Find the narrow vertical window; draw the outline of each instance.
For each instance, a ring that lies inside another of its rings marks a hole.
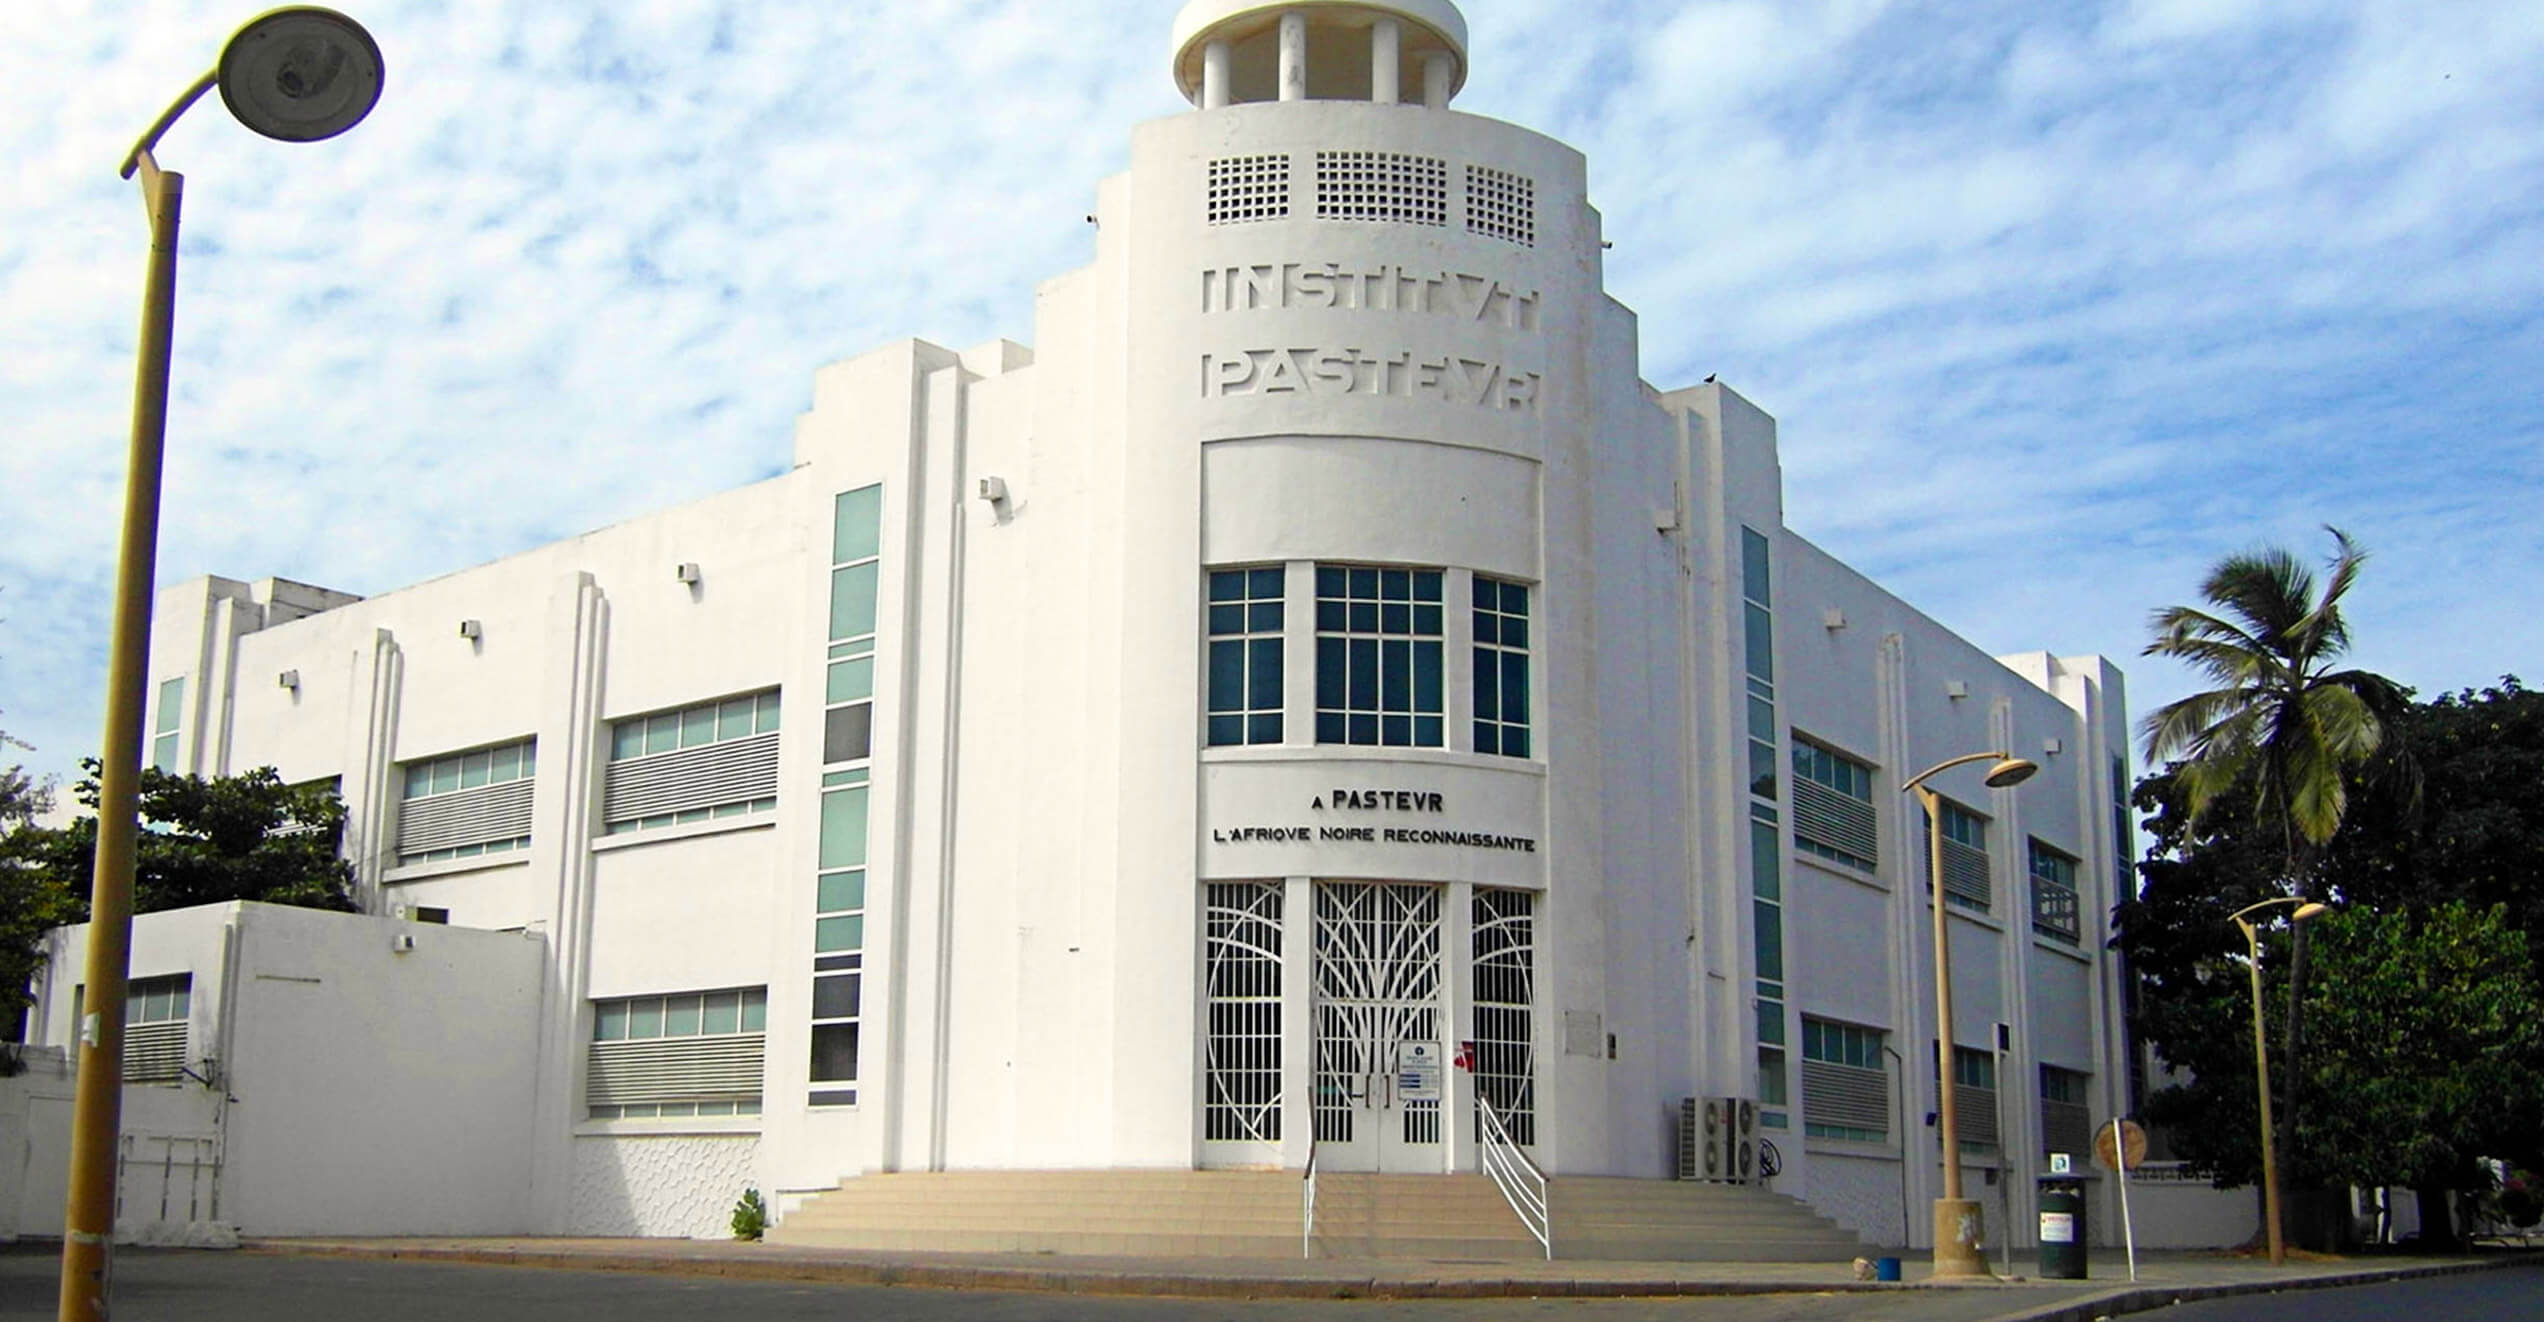
[[[1204,1067],[1204,1137],[1211,1141],[1277,1142],[1281,1137],[1282,1071],[1282,885],[1277,882],[1209,883],[1204,898],[1204,985],[1208,1031]]]
[[[1473,582],[1475,745],[1477,752],[1516,757],[1530,757],[1531,711],[1529,661],[1529,589],[1524,585],[1476,575]]]
[[[163,772],[175,772],[178,763],[181,721],[186,678],[180,676],[163,681],[159,687],[152,745],[152,767]]]
[[[1208,575],[1206,743],[1211,746],[1281,743],[1283,738],[1283,652],[1285,571],[1278,566],[1213,571]]]

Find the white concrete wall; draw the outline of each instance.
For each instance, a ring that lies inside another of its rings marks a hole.
[[[137,978],[185,971],[194,975],[187,1065],[219,1089],[192,1080],[126,1087],[122,1127],[140,1155],[125,1168],[125,1224],[161,1219],[161,1136],[214,1139],[221,1152],[217,1214],[206,1186],[195,1219],[224,1221],[250,1234],[496,1234],[528,1231],[530,1130],[520,1122],[531,1101],[542,942],[524,936],[255,904],[231,904],[144,915],[135,920],[132,969]],[[48,1042],[70,1039],[70,981],[58,979],[41,1008]],[[85,956],[86,926],[56,933],[57,968],[77,968]],[[197,1191],[185,1167],[187,1149],[179,1151],[167,1197],[180,1204]],[[396,936],[412,937],[412,951],[391,949]]]

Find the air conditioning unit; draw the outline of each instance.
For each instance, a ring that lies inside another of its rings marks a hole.
[[[1685,1098],[1680,1107],[1676,1174],[1678,1179],[1730,1183],[1750,1183],[1756,1178],[1758,1141],[1756,1102],[1743,1098]]]

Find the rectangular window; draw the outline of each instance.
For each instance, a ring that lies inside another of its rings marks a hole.
[[[2076,882],[2077,860],[2034,839],[2030,841],[2030,873],[2032,884],[2032,922],[2035,931],[2068,944],[2078,944],[2081,933],[2081,914]]]
[[[771,690],[613,721],[608,764],[604,773],[604,833],[613,834],[775,810],[778,756],[779,692]]]
[[[1444,746],[1442,571],[1320,565],[1317,569],[1317,743],[1433,747]]]
[[[1473,623],[1474,731],[1476,752],[1516,757],[1530,757],[1529,589],[1523,585],[1478,575],[1473,578]]]
[[[751,1115],[761,1114],[765,1027],[765,987],[746,987],[594,1001],[587,1074],[587,1114],[594,1119]]]
[[[1207,745],[1279,744],[1283,739],[1283,675],[1285,572],[1280,566],[1210,571],[1207,584]]]
[[[1892,1091],[1883,1050],[1884,1034],[1882,1030],[1805,1017],[1802,1022],[1802,1041],[1805,1132],[1807,1136],[1877,1143],[1888,1142]]]
[[[400,866],[521,851],[529,848],[533,789],[536,773],[535,741],[527,740],[407,763],[403,766],[396,835]]]
[[[869,786],[853,783],[826,789],[822,796],[814,941],[814,968],[811,1061],[814,1105],[854,1104],[862,1007],[863,941],[867,888]]]
[[[2039,1067],[2041,1094],[2041,1129],[2044,1153],[2065,1153],[2080,1157],[2091,1150],[2095,1127],[2091,1119],[2090,1102],[2091,1075],[2047,1064]]]
[[[2130,796],[2125,759],[2115,755],[2110,762],[2110,781],[2112,836],[2115,866],[2114,885],[2121,888],[2121,894],[2134,894],[2131,839]]]
[[[178,764],[181,723],[186,678],[180,676],[163,681],[159,687],[155,714],[151,766],[164,772],[174,772]]]
[[[1992,877],[1986,842],[1987,819],[1947,800],[1940,800],[1944,841],[1942,846],[1943,892],[1946,900],[1984,913],[1992,905]]]
[[[1797,731],[1791,748],[1795,787],[1793,834],[1797,849],[1870,873],[1878,870],[1877,816],[1872,805],[1873,770],[1867,765],[1802,737]]]
[[[1491,1104],[1514,1144],[1530,1147],[1535,1143],[1534,1043],[1534,892],[1477,887],[1471,899],[1474,1058],[1471,1064],[1479,1097]]]
[[[1964,1153],[1996,1151],[1999,1141],[1997,1080],[1994,1055],[1987,1051],[1956,1046],[1953,1050],[1955,1096],[1960,1145]]]
[[[187,1059],[191,1000],[191,973],[131,979],[126,987],[122,1077],[125,1083],[175,1082],[182,1078]],[[74,987],[74,1034],[84,1013],[84,987]]]

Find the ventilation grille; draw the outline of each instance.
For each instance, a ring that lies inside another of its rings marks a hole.
[[[2082,1154],[2091,1150],[2094,1139],[2094,1127],[2089,1108],[2082,1104],[2044,1099],[2041,1104],[2041,1117],[2044,1152]]]
[[[1959,1140],[1963,1143],[1993,1147],[1999,1143],[1996,1090],[1956,1083],[1955,1094]]]
[[[396,851],[403,856],[419,855],[437,850],[507,841],[530,836],[533,780],[524,778],[467,790],[404,801],[399,810]]]
[[[1805,1122],[1887,1133],[1890,1090],[1887,1074],[1881,1071],[1830,1062],[1805,1059],[1801,1065]]]
[[[590,1045],[587,1082],[587,1105],[592,1107],[722,1101],[759,1101],[762,1093],[764,1033],[597,1042]]]
[[[1871,804],[1832,789],[1806,776],[1794,776],[1794,831],[1801,840],[1843,853],[1871,872],[1878,858],[1876,816]]]
[[[1284,152],[1215,159],[1209,163],[1206,196],[1206,220],[1213,225],[1287,218],[1289,213],[1290,157]]]
[[[173,1082],[180,1078],[185,1060],[188,1036],[188,1022],[180,1019],[159,1023],[128,1025],[125,1030],[123,1050],[123,1077],[125,1082]]]
[[[1447,226],[1448,220],[1446,160],[1388,152],[1342,150],[1316,153],[1317,216],[1322,219],[1360,220]]]
[[[1992,899],[1989,858],[1986,852],[1947,838],[1942,844],[1944,889],[1947,897],[1981,911],[1989,910]]]
[[[1485,166],[1469,165],[1466,172],[1466,218],[1469,231],[1528,247],[1534,247],[1534,184],[1528,177]]]
[[[705,809],[776,796],[779,732],[771,731],[760,734],[609,763],[604,791],[604,821],[612,824],[676,812]]]

